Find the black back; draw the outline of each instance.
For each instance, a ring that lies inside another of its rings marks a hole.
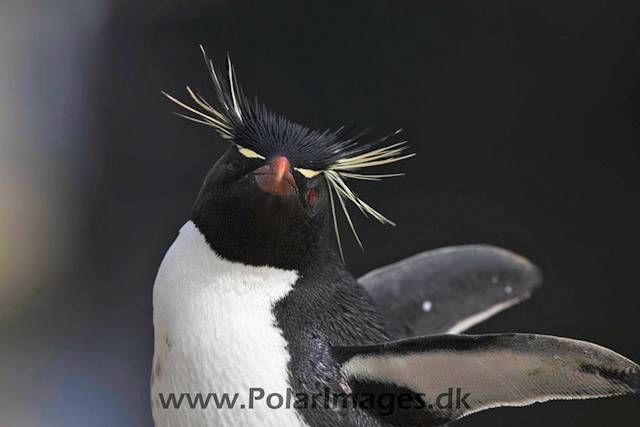
[[[377,414],[357,408],[344,409],[334,403],[334,395],[350,393],[338,369],[338,365],[330,348],[336,346],[361,345],[385,342],[389,339],[386,323],[370,296],[364,289],[344,268],[339,258],[333,253],[325,253],[317,258],[303,271],[293,290],[274,307],[278,327],[282,329],[291,357],[289,365],[289,380],[295,394],[302,393],[308,396],[317,395],[316,406],[309,402],[297,406],[307,423],[312,426],[376,426],[384,424]]]

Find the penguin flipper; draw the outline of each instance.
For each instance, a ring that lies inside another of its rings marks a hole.
[[[358,279],[376,302],[388,321],[392,335],[396,338],[406,338],[437,333],[459,333],[503,310],[530,297],[531,293],[542,284],[542,276],[538,268],[527,260],[507,250],[487,245],[469,245],[445,248],[423,252],[401,261],[375,270]]]
[[[521,406],[558,399],[581,399],[640,393],[640,365],[606,348],[587,342],[564,338],[530,334],[462,335],[447,334],[408,339],[361,347],[334,347],[333,351],[344,382],[343,389],[357,397],[365,409],[364,398],[368,394],[392,396],[393,411],[387,403],[367,406],[392,425],[423,426],[441,425],[478,411],[501,406]],[[422,405],[415,397],[411,401],[405,394],[404,405],[400,406],[400,397],[404,392],[412,396],[421,393]]]

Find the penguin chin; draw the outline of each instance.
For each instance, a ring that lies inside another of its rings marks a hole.
[[[208,192],[198,199],[194,207],[191,218],[210,246],[216,253],[226,259],[256,266],[265,265],[291,270],[299,270],[322,249],[323,236],[327,229],[327,217],[321,210],[316,211],[303,204],[304,198],[295,192],[287,196],[276,196],[263,192],[252,181],[249,185],[234,191]]]

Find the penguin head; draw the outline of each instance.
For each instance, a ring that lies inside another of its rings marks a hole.
[[[319,253],[333,246],[330,237],[331,212],[327,185],[321,175],[308,179],[298,172],[286,156],[279,155],[264,159],[247,157],[233,144],[209,171],[193,208],[192,219],[214,251],[224,258],[252,265],[266,265],[288,269],[298,269]]]
[[[400,174],[363,174],[364,169],[396,162],[414,156],[403,152],[407,149],[406,141],[390,142],[400,131],[370,142],[361,142],[366,132],[353,134],[350,127],[342,127],[335,131],[312,130],[272,113],[255,99],[252,103],[243,94],[230,61],[226,81],[217,71],[203,49],[216,97],[212,104],[186,87],[197,107],[192,107],[167,94],[168,98],[192,114],[182,117],[214,128],[231,146],[212,168],[206,178],[193,210],[192,219],[214,251],[225,258],[250,264],[296,269],[307,264],[318,255],[337,252],[330,235],[334,229],[339,254],[343,257],[336,211],[343,212],[358,243],[362,246],[352,222],[347,205],[352,202],[363,213],[387,224],[396,225],[357,196],[347,183],[351,180],[375,181]]]

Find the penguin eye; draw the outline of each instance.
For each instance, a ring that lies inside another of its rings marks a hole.
[[[239,167],[240,166],[236,163],[231,161],[226,164],[226,166],[227,170],[234,171],[238,169]]]
[[[308,199],[310,204],[314,204],[313,203],[315,199],[315,196],[316,192],[315,188],[312,188],[308,193]]]

